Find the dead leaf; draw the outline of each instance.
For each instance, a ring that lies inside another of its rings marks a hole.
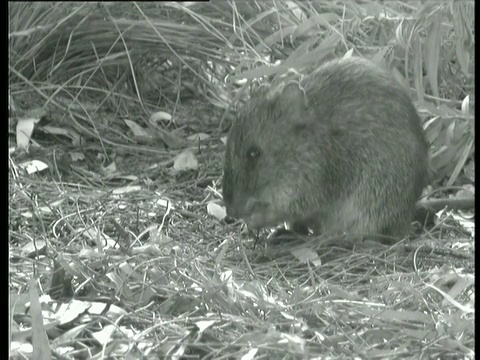
[[[135,122],[130,120],[124,120],[124,121],[128,127],[129,127],[133,134],[135,138],[144,139],[153,139],[154,137],[151,132],[147,129],[142,127]]]
[[[31,302],[30,310],[32,329],[33,359],[43,359],[47,360],[51,359],[51,350],[47,335],[44,326],[42,313],[42,309],[38,293],[36,281],[33,278],[29,280],[29,286],[30,304]]]
[[[167,208],[171,207],[171,201],[167,199],[161,198],[156,201],[156,204],[164,208]]]
[[[72,140],[72,144],[77,146],[80,145],[81,138],[79,134],[75,131],[72,129],[65,129],[57,127],[47,125],[40,128],[42,130],[47,133],[55,135],[62,135],[67,137],[71,139]]]
[[[128,193],[141,191],[141,186],[137,185],[133,186],[127,186],[118,188],[112,191],[114,192],[111,193],[116,194],[123,194]]]
[[[90,302],[77,300],[72,300],[65,303],[58,303],[58,308],[56,308],[55,313],[50,313],[50,318],[57,320],[62,324],[67,324],[75,320],[80,316],[92,306]]]
[[[132,175],[124,175],[120,173],[114,173],[106,176],[106,179],[119,179],[123,180],[136,181],[138,180],[138,176]]]
[[[27,149],[34,129],[35,124],[39,122],[41,118],[26,118],[24,119],[19,119],[16,129],[16,138],[18,147],[23,149]]]
[[[176,149],[180,149],[184,147],[185,147],[185,141],[177,136],[171,133],[157,127],[152,131],[154,131],[156,136],[161,139],[164,144],[169,148],[174,150]]]
[[[163,254],[162,250],[159,248],[157,244],[153,243],[154,244],[149,244],[141,246],[136,246],[131,249],[132,255],[141,254],[149,254],[153,256],[159,256]]]
[[[226,211],[225,207],[222,206],[215,203],[215,202],[212,201],[207,204],[207,213],[213,216],[219,220],[221,220],[225,218],[227,214],[226,215]]]
[[[470,102],[469,95],[467,95],[462,102],[461,109],[462,114],[466,115],[470,115]]]
[[[35,242],[31,241],[26,243],[25,245],[20,248],[22,257],[23,256],[27,256],[32,253],[36,251],[41,251],[46,245],[46,241],[42,240],[36,240]]]
[[[297,258],[300,262],[305,263],[309,262],[316,266],[316,267],[321,266],[321,261],[318,256],[318,254],[314,251],[310,249],[305,247],[301,247],[301,248],[292,249],[291,252],[292,255]]]
[[[175,159],[173,168],[177,171],[180,171],[193,170],[198,168],[198,161],[194,154],[191,151],[187,150],[178,155]]]
[[[113,162],[112,163],[105,167],[102,167],[102,171],[104,174],[108,174],[110,175],[114,174],[117,170],[116,164],[117,163]]]
[[[25,170],[28,174],[32,174],[38,172],[40,172],[48,168],[47,164],[41,161],[37,160],[31,160],[29,161],[28,161],[18,165],[21,169]]]
[[[475,186],[471,184],[467,184],[462,187],[462,190],[458,191],[455,196],[457,198],[474,198],[475,196]]]
[[[167,113],[162,111],[158,111],[150,116],[149,122],[156,125],[161,121],[164,120],[170,121],[172,120],[172,116],[171,115]]]
[[[241,360],[251,360],[255,359],[255,357],[258,352],[258,348],[252,348],[245,354],[241,357]]]
[[[198,321],[194,324],[198,327],[199,331],[199,333],[203,333],[203,332],[214,324],[215,324],[216,321],[214,320],[201,320],[203,321]]]
[[[48,206],[44,206],[36,208],[36,212],[40,214],[50,214],[52,213],[52,209],[57,207],[63,203],[65,199],[62,199],[52,203]],[[33,214],[31,211],[28,211],[21,213],[21,217],[22,216],[26,218],[33,218]]]
[[[70,329],[56,338],[52,340],[52,344],[56,346],[58,346],[63,343],[75,341],[75,340],[85,329],[89,327],[89,324],[81,324]]]
[[[85,159],[85,155],[83,153],[77,152],[71,152],[70,155],[72,159],[72,162],[80,161]]]

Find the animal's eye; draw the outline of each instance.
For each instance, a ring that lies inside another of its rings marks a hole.
[[[257,159],[260,155],[260,153],[261,153],[259,148],[255,146],[251,146],[247,151],[247,153],[246,154],[248,159],[253,160]]]

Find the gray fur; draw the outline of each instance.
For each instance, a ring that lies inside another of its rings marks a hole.
[[[223,193],[228,215],[242,218],[253,228],[273,226],[285,221],[295,228],[309,227],[320,233],[403,236],[408,232],[417,201],[428,181],[428,156],[427,145],[419,117],[409,96],[388,71],[360,58],[349,58],[328,62],[312,73],[294,78],[281,78],[259,88],[239,112],[229,134],[225,159]]]

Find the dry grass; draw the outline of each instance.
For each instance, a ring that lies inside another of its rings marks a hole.
[[[221,203],[220,188],[223,162],[223,116],[247,86],[222,81],[228,73],[232,79],[283,71],[268,64],[266,58],[285,60],[289,67],[303,68],[348,50],[382,58],[399,69],[413,90],[433,151],[433,162],[439,184],[452,185],[467,177],[474,151],[473,48],[471,2],[384,2],[294,2],[215,1],[186,7],[178,4],[124,3],[10,3],[10,147],[17,147],[9,155],[10,314],[11,358],[55,358],[196,359],[354,359],[474,359],[474,241],[455,211],[441,213],[434,229],[424,230],[416,239],[388,245],[372,241],[354,244],[347,239],[309,238],[300,242],[265,240],[268,231],[251,235],[239,223],[225,224],[208,206]],[[29,118],[38,119],[27,151],[18,148],[17,124]],[[176,158],[188,148],[200,165],[184,171],[176,169]],[[21,165],[32,158],[49,164],[46,171],[27,174]],[[134,136],[124,120],[133,120],[154,136]],[[154,124],[147,119],[160,108],[174,117]],[[171,139],[182,139],[180,148],[164,148]],[[210,135],[201,141],[187,139],[198,132]],[[378,7],[389,12],[389,17],[375,16]],[[302,12],[314,20],[308,22],[300,16]],[[52,134],[48,127],[65,131]]]

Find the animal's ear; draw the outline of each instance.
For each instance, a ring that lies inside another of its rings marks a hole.
[[[276,106],[280,111],[280,113],[288,117],[289,119],[294,120],[301,118],[307,106],[307,100],[304,89],[301,86],[299,82],[293,81],[282,82],[270,88],[269,92],[267,94],[267,98],[271,99],[275,99]]]

